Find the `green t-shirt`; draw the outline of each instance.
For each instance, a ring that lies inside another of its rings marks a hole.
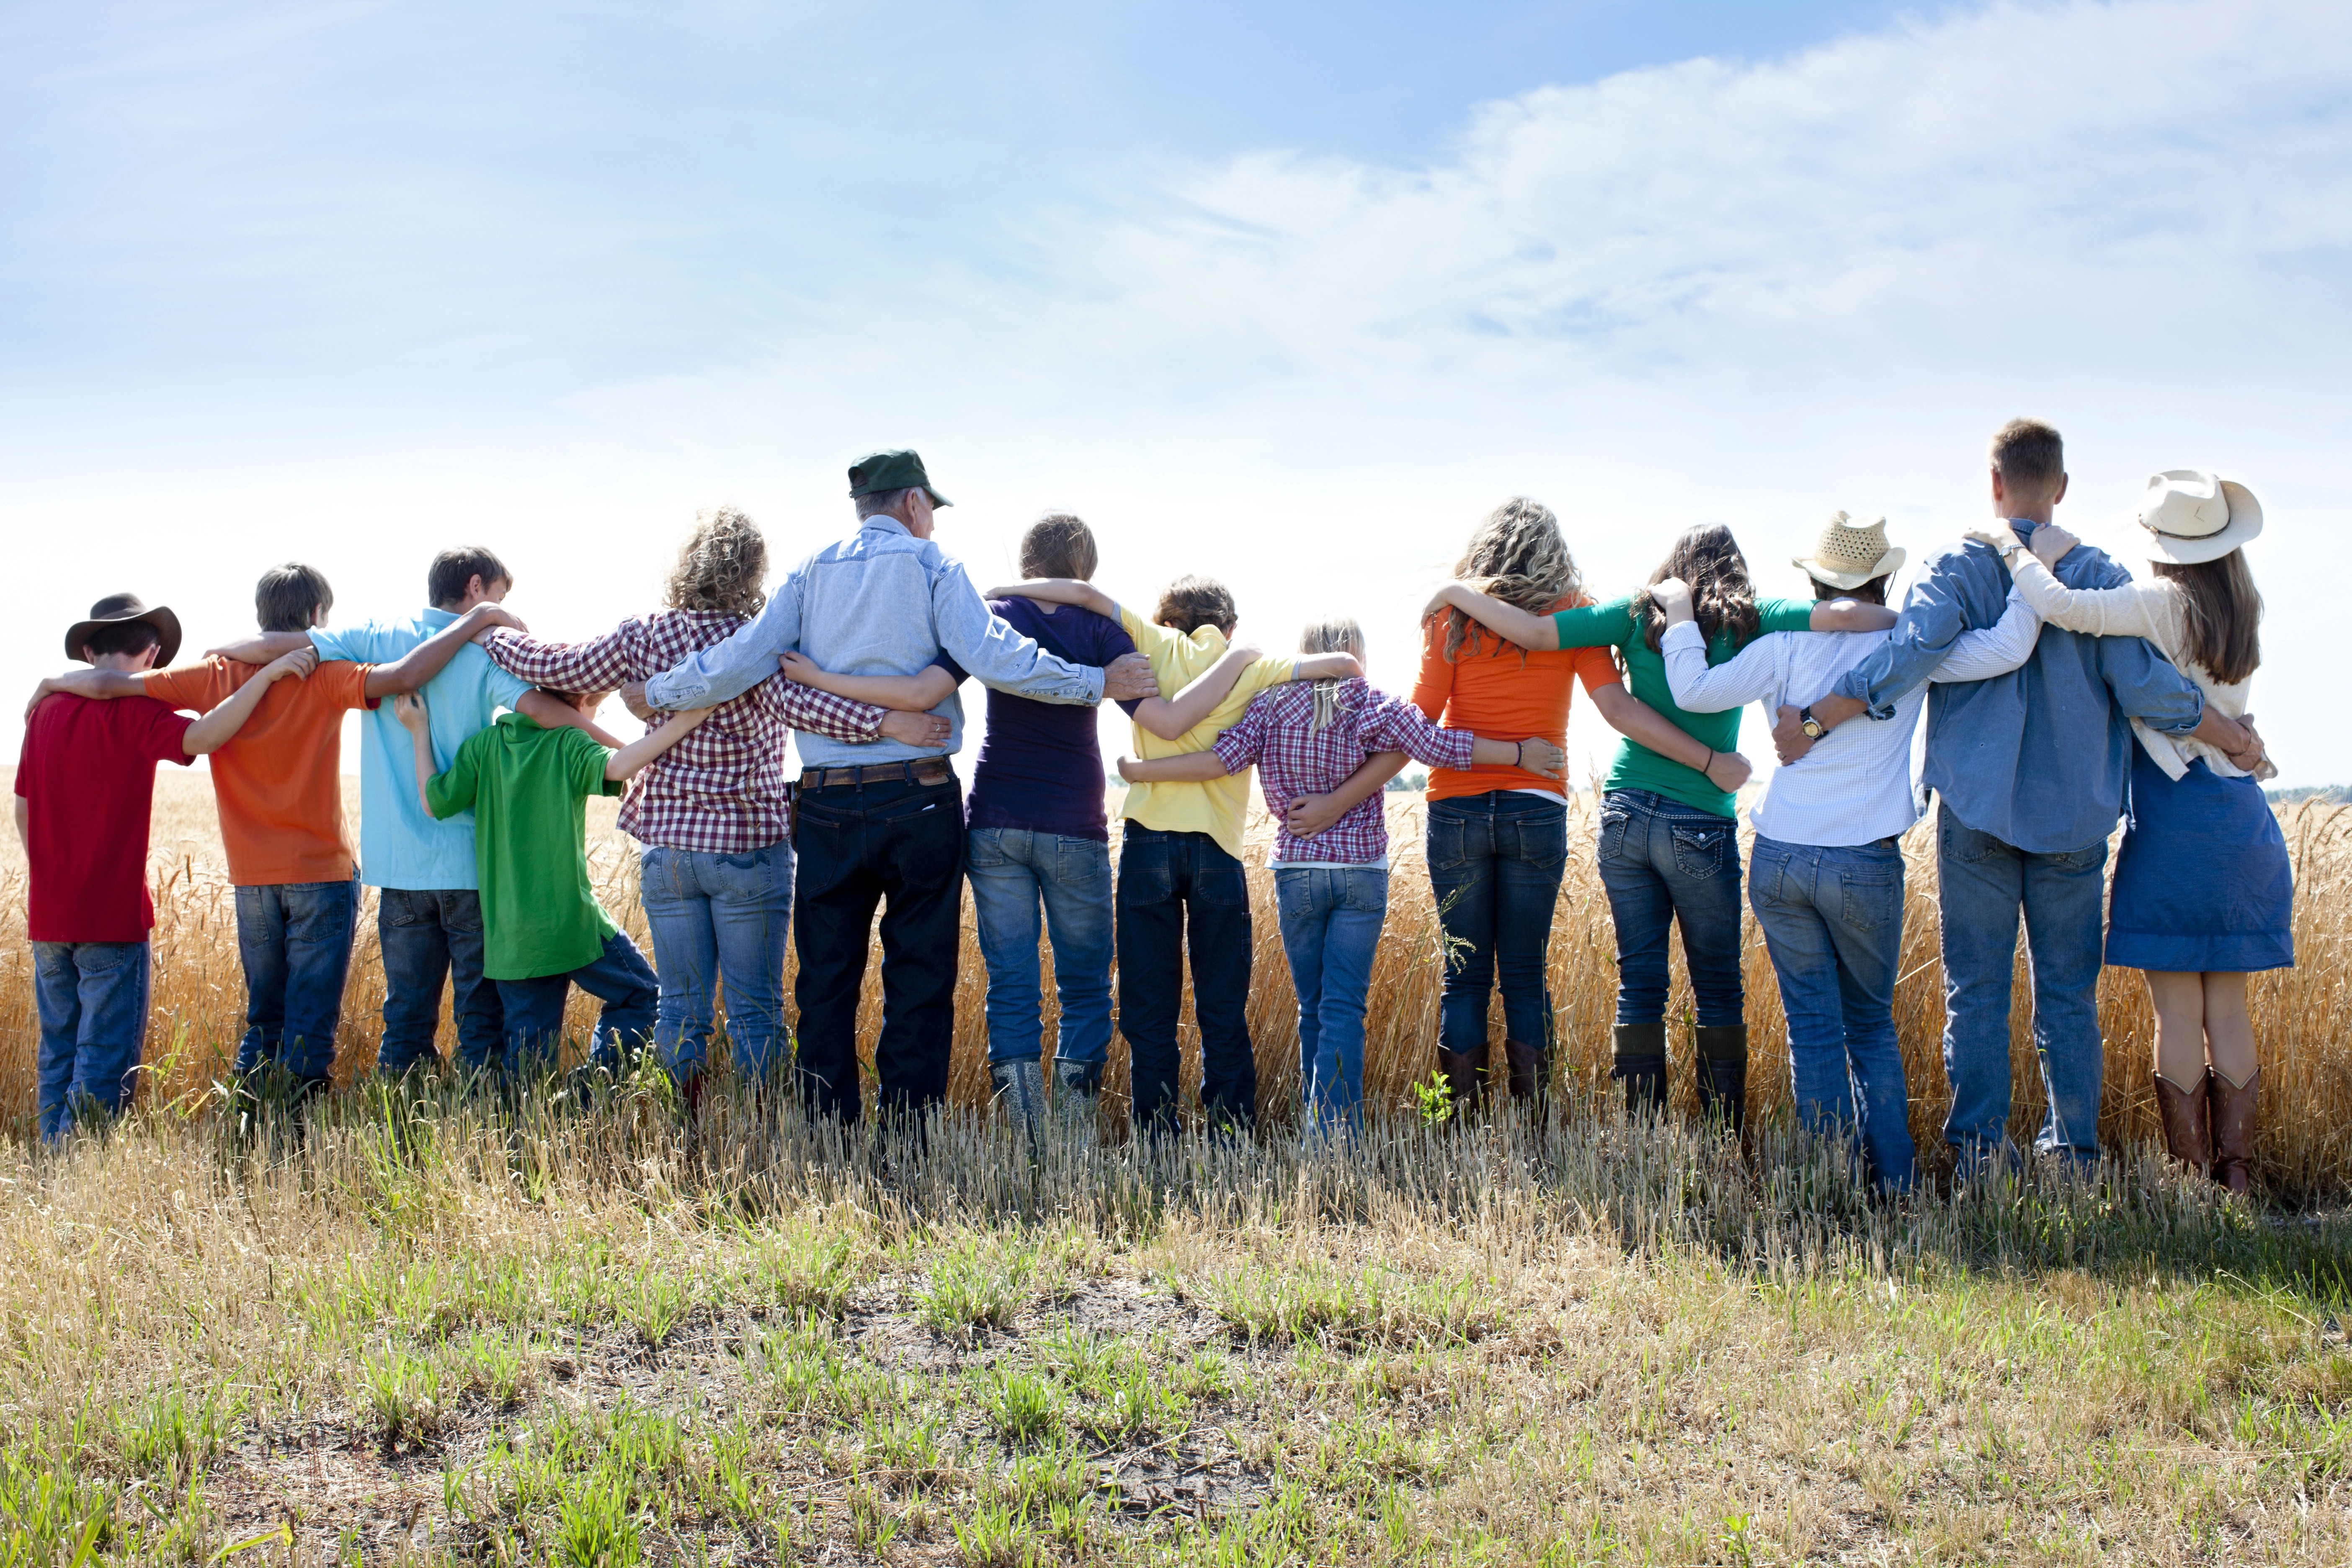
[[[545,729],[519,712],[506,711],[464,743],[450,767],[429,779],[425,797],[435,818],[446,818],[470,807],[475,812],[477,864],[485,934],[484,974],[492,980],[520,980],[570,973],[595,961],[616,929],[596,901],[591,887],[584,847],[585,798],[592,795],[622,793],[625,786],[604,776],[613,752],[576,728]]]
[[[1633,614],[1632,595],[1603,604],[1563,610],[1553,615],[1561,647],[1612,646],[1621,650],[1633,695],[1706,745],[1722,752],[1738,750],[1741,710],[1699,714],[1686,712],[1675,703],[1662,655],[1650,647]],[[1698,769],[1667,759],[1627,738],[1620,743],[1603,790],[1639,789],[1726,816],[1736,816],[1735,796],[1716,787]],[[1813,602],[1774,598],[1757,602],[1763,633],[1809,630]],[[1710,666],[1725,663],[1738,651],[1728,632],[1720,630],[1708,643],[1706,658]]]

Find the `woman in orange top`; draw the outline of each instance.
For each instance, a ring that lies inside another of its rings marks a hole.
[[[1545,977],[1549,937],[1565,861],[1565,783],[1509,766],[1480,764],[1466,771],[1435,770],[1429,786],[1425,855],[1448,951],[1441,1007],[1439,1065],[1457,1107],[1478,1100],[1484,1085],[1491,992],[1499,974],[1506,1016],[1505,1058],[1510,1095],[1522,1101],[1538,1096],[1548,1077],[1553,1012]],[[1749,765],[1738,753],[1715,753],[1627,691],[1612,657],[1602,647],[1532,652],[1500,638],[1454,609],[1424,622],[1424,650],[1412,699],[1431,721],[1498,739],[1540,738],[1563,748],[1574,679],[1580,678],[1596,708],[1613,729],[1652,750],[1700,770],[1727,791],[1745,782]],[[1537,615],[1584,605],[1579,576],[1554,513],[1535,500],[1516,497],[1495,510],[1473,534],[1453,574]]]

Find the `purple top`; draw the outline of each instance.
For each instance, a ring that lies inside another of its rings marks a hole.
[[[992,688],[988,690],[986,731],[975,761],[967,802],[967,824],[971,828],[1016,828],[1107,841],[1106,782],[1095,706],[1047,703]],[[1049,616],[1029,598],[990,600],[988,607],[1019,632],[1075,666],[1102,667],[1136,649],[1132,639],[1116,622],[1076,606],[1062,605]],[[940,660],[961,681],[963,673],[944,658]],[[1138,703],[1122,703],[1131,714]]]

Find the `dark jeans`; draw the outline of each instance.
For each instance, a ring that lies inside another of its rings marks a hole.
[[[1450,1052],[1479,1054],[1486,1046],[1491,993],[1499,974],[1507,1037],[1547,1050],[1551,1037],[1551,1005],[1545,976],[1549,939],[1565,862],[1565,802],[1507,791],[1431,802],[1427,809],[1426,858],[1447,952],[1440,1014],[1440,1045]]]
[[[947,1087],[959,959],[963,828],[960,784],[890,780],[800,792],[794,841],[799,870],[794,905],[799,1082],[809,1111],[855,1122],[862,1113],[856,1021],[877,907],[881,906],[883,1019],[876,1054],[879,1107],[888,1114],[917,1113],[943,1101]]]
[[[457,1032],[457,1064],[477,1070],[489,1066],[499,1056],[505,1018],[497,986],[483,976],[484,931],[478,893],[472,889],[380,889],[379,936],[386,983],[377,1072],[392,1076],[434,1058],[445,979],[452,987],[452,1011]]]
[[[1818,847],[1780,842],[1758,836],[1748,867],[1750,900],[1769,951],[1784,1006],[1791,1063],[1791,1089],[1799,1123],[1822,1131],[1860,1135],[1873,1179],[1891,1187],[1907,1189],[1913,1182],[1916,1152],[1908,1129],[1908,1098],[1892,1009],[1903,934],[1904,861],[1894,838],[1854,847]]]
[[[2105,840],[2053,855],[2026,852],[1959,822],[1946,803],[1938,808],[1937,840],[1942,953],[1948,1011],[1943,1053],[1954,1099],[1944,1132],[1967,1164],[2008,1151],[2011,1090],[2010,1018],[2019,917],[2022,911],[2026,928],[2033,999],[2033,1033],[2050,1107],[2035,1147],[2087,1159],[2097,1154],[2097,1121],[2104,1063],[2095,991],[2103,963]]]
[[[350,881],[237,886],[235,889],[238,944],[247,991],[247,1027],[233,1070],[240,1078],[276,1062],[301,1080],[325,1079],[331,1070],[356,920],[359,883]]]
[[[649,845],[641,856],[641,896],[662,984],[656,1041],[662,1066],[682,1079],[704,1070],[719,994],[723,984],[728,1032],[738,1070],[746,1079],[761,1082],[790,1046],[782,1009],[782,970],[792,908],[794,864],[791,845],[781,841],[752,849],[721,854]]]
[[[1744,1023],[1740,952],[1740,871],[1735,820],[1645,791],[1620,789],[1603,795],[1596,857],[1616,930],[1620,978],[1615,1022],[1623,1026],[1664,1021],[1669,988],[1669,937],[1678,921],[1700,1027],[1732,1026]]]
[[[1245,1013],[1251,985],[1253,929],[1244,866],[1206,833],[1160,831],[1129,823],[1124,829],[1116,895],[1121,1031],[1130,1047],[1133,1119],[1162,1131],[1175,1125],[1181,1064],[1178,1031],[1186,954],[1189,951],[1202,1056],[1201,1105],[1211,1121],[1246,1127],[1254,1121],[1257,1075]]]
[[[146,942],[125,943],[36,942],[33,946],[38,1021],[37,1126],[44,1140],[62,1138],[74,1116],[88,1108],[112,1116],[128,1104],[141,1057],[149,1001],[150,948]]]
[[[591,963],[564,974],[496,982],[507,1026],[507,1050],[500,1067],[508,1072],[552,1068],[562,1036],[564,1013],[570,987],[574,984],[604,1003],[592,1034],[591,1063],[610,1068],[619,1065],[624,1048],[641,1049],[651,1040],[655,1027],[658,983],[651,966],[625,933],[617,931],[606,940],[603,952]]]

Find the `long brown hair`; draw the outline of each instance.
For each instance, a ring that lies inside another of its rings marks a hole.
[[[1474,532],[1452,574],[1475,589],[1532,614],[1541,615],[1580,593],[1580,579],[1554,513],[1547,506],[1525,497],[1514,497],[1496,508]],[[1473,658],[1481,652],[1482,637],[1492,634],[1459,609],[1447,609],[1444,658],[1454,662],[1466,641]]]
[[[2241,549],[2214,561],[2192,564],[2157,561],[2150,563],[2157,577],[2178,584],[2185,608],[2189,656],[2221,685],[2233,685],[2249,679],[2261,663],[2258,627],[2264,607]]]
[[[1711,643],[1719,632],[1729,631],[1735,648],[1754,637],[1760,629],[1760,620],[1746,560],[1729,530],[1721,524],[1705,524],[1686,530],[1648,581],[1651,586],[1671,576],[1682,579],[1691,589],[1695,617],[1705,638]],[[1633,609],[1650,649],[1660,649],[1664,622],[1646,587],[1634,600]]]

